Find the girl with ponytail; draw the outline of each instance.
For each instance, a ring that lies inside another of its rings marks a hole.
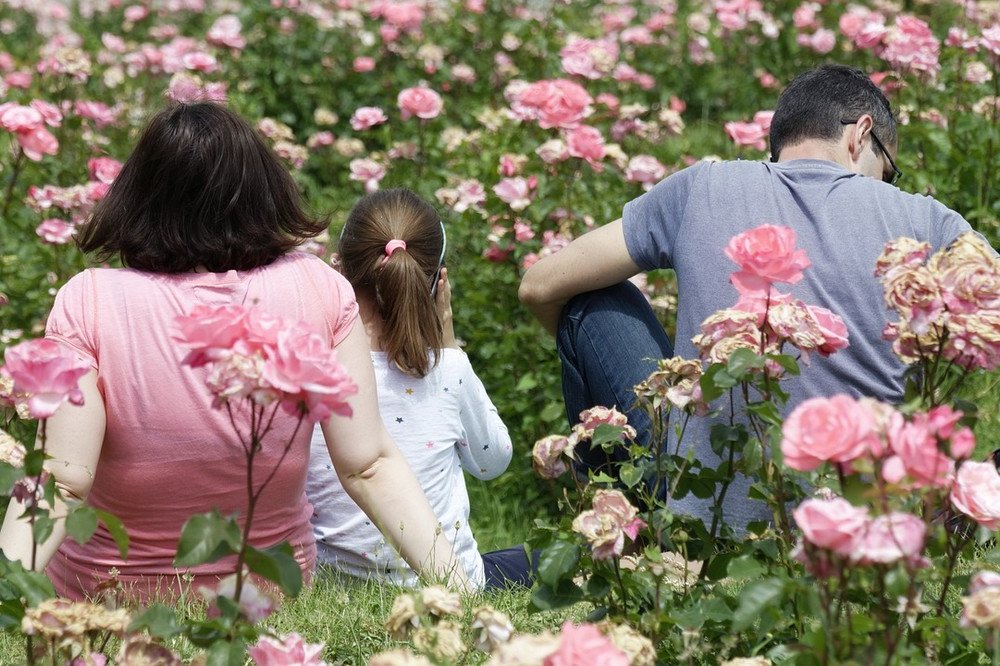
[[[513,582],[528,583],[529,564],[521,548],[480,555],[468,523],[470,506],[462,470],[482,480],[493,479],[507,469],[513,450],[508,432],[467,358],[456,342],[451,319],[451,293],[444,261],[446,246],[445,227],[435,209],[408,189],[378,191],[360,200],[349,215],[340,239],[341,270],[355,290],[371,346],[382,420],[423,486],[444,534],[450,541],[471,582],[478,586],[501,586]],[[416,584],[416,574],[393,550],[378,529],[347,495],[330,466],[321,435],[315,434],[306,493],[314,506],[313,527],[320,562],[356,577],[383,579],[403,586]]]

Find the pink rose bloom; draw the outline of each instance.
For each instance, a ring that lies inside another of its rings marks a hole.
[[[524,242],[534,239],[536,234],[530,225],[521,220],[516,220],[513,225],[514,236],[516,241],[520,242]]]
[[[804,2],[795,9],[793,13],[793,24],[798,29],[813,29],[819,26],[819,22],[817,19],[817,14],[820,10],[820,5],[815,2]]]
[[[55,245],[67,243],[72,237],[75,230],[74,226],[60,219],[46,219],[41,222],[36,229],[36,234],[47,243]]]
[[[485,0],[466,0],[464,7],[466,11],[477,14],[482,14],[485,10]]]
[[[836,36],[834,32],[824,28],[822,28],[810,35],[798,35],[797,42],[801,45],[811,49],[820,54],[826,54],[832,51],[836,45]]]
[[[599,79],[611,72],[614,68],[619,56],[619,48],[617,42],[612,39],[592,40],[573,36],[560,51],[562,69],[569,74],[581,76],[590,79]]]
[[[563,79],[545,80],[533,83],[523,88],[516,99],[517,109],[532,119],[537,119],[539,126],[545,129],[554,128],[570,129],[577,126],[590,111],[593,98],[577,83]]]
[[[452,67],[451,73],[455,80],[461,83],[468,84],[472,84],[478,79],[475,71],[471,66],[464,63],[458,63]]]
[[[969,584],[969,591],[970,595],[978,592],[989,587],[1000,587],[1000,573],[994,571],[982,570],[973,575]]]
[[[527,160],[526,156],[514,154],[506,153],[500,156],[498,170],[500,175],[506,177],[512,177],[518,174]]]
[[[629,666],[630,662],[629,657],[592,624],[573,625],[568,619],[562,627],[558,648],[544,659],[543,666]]]
[[[20,133],[31,132],[42,128],[44,121],[44,116],[36,109],[30,106],[25,106],[8,103],[0,105],[0,127],[12,133]]]
[[[879,55],[899,71],[908,69],[934,75],[940,68],[939,60],[940,44],[931,31],[927,23],[915,17],[903,14],[897,17],[893,25],[884,36],[883,42],[884,46]]]
[[[486,195],[484,187],[478,180],[472,179],[467,179],[458,183],[456,186],[457,199],[451,208],[457,212],[461,213],[486,201]]]
[[[335,141],[334,135],[328,131],[320,131],[307,138],[306,145],[311,151],[319,148],[326,147],[333,145]]]
[[[302,637],[296,633],[290,633],[280,639],[265,636],[260,639],[257,644],[249,648],[247,652],[256,666],[326,666],[321,659],[324,643],[311,644],[306,643]]]
[[[237,16],[229,14],[221,16],[215,21],[209,29],[206,35],[206,41],[211,44],[236,49],[243,49],[247,43],[241,33],[242,25],[240,20]]]
[[[81,100],[74,101],[74,111],[78,116],[93,121],[96,127],[102,128],[112,124],[116,121],[118,112],[105,104],[100,102]]]
[[[214,307],[207,305],[198,305],[187,314],[176,317],[175,321],[177,329],[172,338],[190,350],[181,363],[195,368],[224,359],[230,355],[232,349],[246,334],[247,310],[241,306],[233,305]],[[242,349],[243,353],[250,354],[256,349]]]
[[[218,63],[216,59],[209,54],[201,52],[192,52],[185,54],[182,58],[182,62],[185,68],[189,70],[208,73],[218,70]]]
[[[375,67],[376,64],[373,58],[365,56],[360,56],[355,58],[352,64],[352,68],[354,72],[361,73],[372,71]]]
[[[300,324],[281,331],[278,335],[277,343],[263,365],[262,376],[270,385],[283,393],[281,400],[287,411],[294,413],[303,407],[309,420],[313,422],[324,421],[334,414],[349,417],[353,410],[346,400],[357,391],[357,387],[344,368],[336,359],[336,353],[321,336]]]
[[[33,161],[40,161],[44,155],[55,156],[58,152],[59,146],[58,139],[43,127],[39,127],[31,131],[17,133],[17,140],[26,157]]]
[[[824,356],[828,356],[833,353],[849,346],[848,337],[848,331],[845,323],[841,317],[822,307],[811,305],[805,306],[823,339],[822,343],[817,347],[817,351]]]
[[[534,152],[547,164],[555,164],[569,159],[570,155],[566,143],[559,139],[552,139],[545,142],[538,147]]]
[[[846,499],[835,497],[831,499],[806,499],[793,512],[795,523],[803,531],[804,539],[814,546],[846,557],[852,554],[854,539],[869,520],[868,509],[851,505]]]
[[[967,461],[959,467],[951,493],[950,499],[955,508],[981,525],[991,530],[1000,530],[1000,475],[992,462],[977,462]]]
[[[580,413],[579,418],[581,424],[585,429],[591,433],[601,424],[606,424],[618,427],[624,427],[628,423],[626,415],[619,413],[615,407],[609,408],[602,406],[596,406],[589,409],[584,410]]]
[[[868,409],[849,396],[841,394],[828,398],[822,397],[809,399],[797,406],[787,418],[782,429],[781,449],[787,466],[800,471],[811,471],[824,462],[847,463],[871,453],[875,424],[873,415]]]
[[[569,468],[568,460],[573,454],[573,444],[568,437],[558,435],[551,435],[537,441],[533,446],[532,455],[533,468],[538,475],[547,479],[554,479],[566,472]]]
[[[622,31],[620,37],[622,42],[627,44],[644,45],[651,45],[654,41],[652,33],[648,27],[644,26],[632,26]]]
[[[504,178],[496,185],[493,188],[494,193],[503,201],[509,205],[514,211],[520,211],[524,209],[531,203],[533,195],[532,188],[528,178],[520,177]]]
[[[276,610],[278,603],[274,597],[258,588],[251,580],[244,580],[239,603],[239,610],[245,619],[255,624],[267,618]],[[202,585],[198,590],[199,594],[209,603],[208,617],[218,617],[220,613],[217,600],[220,596],[231,601],[235,598],[236,575],[232,574],[219,581],[215,589]]]
[[[598,129],[584,125],[568,131],[566,139],[569,154],[573,157],[584,159],[596,173],[604,169],[600,162],[605,156],[604,138]]]
[[[103,157],[88,159],[88,169],[91,180],[97,181],[110,185],[121,171],[122,163],[112,158]]]
[[[979,42],[983,49],[989,53],[995,58],[1000,58],[1000,22],[994,22],[991,26],[982,30]]]
[[[774,282],[796,283],[802,279],[802,270],[809,266],[810,262],[803,250],[795,248],[796,234],[792,228],[765,224],[738,235],[731,239],[725,249],[726,256],[739,265],[740,270],[732,274],[731,281],[740,293],[752,291],[767,291]]]
[[[378,189],[380,181],[385,177],[386,173],[385,167],[371,159],[365,158],[359,158],[351,161],[349,165],[350,173],[349,179],[355,181],[364,183],[366,192],[370,194]]]
[[[381,124],[387,122],[388,118],[382,109],[377,107],[360,107],[351,115],[350,124],[355,131],[362,131]]]
[[[33,100],[30,104],[31,108],[37,110],[43,117],[45,124],[51,127],[59,127],[63,117],[62,113],[58,107],[51,103],[40,100]]]
[[[947,487],[951,482],[954,470],[954,461],[939,450],[937,436],[928,419],[926,414],[916,414],[909,423],[897,414],[892,419],[887,429],[888,444],[892,454],[885,462],[881,472],[884,478],[891,483],[900,483],[906,478],[916,487]]]
[[[758,125],[765,134],[769,133],[772,119],[774,114],[774,110],[761,110],[754,114],[752,122]]]
[[[416,2],[411,2],[396,0],[389,1],[385,0],[379,0],[370,7],[370,14],[374,17],[380,17],[394,26],[407,31],[413,31],[420,28],[425,16],[424,9]]]
[[[89,372],[90,364],[79,357],[68,348],[53,340],[43,338],[26,341],[6,349],[4,355],[5,366],[0,367],[0,374],[13,380],[13,392],[29,394],[28,409],[32,418],[43,419],[51,417],[66,400],[78,406],[83,404],[84,397],[78,386],[79,379]]]
[[[887,242],[882,253],[876,261],[875,276],[880,278],[887,275],[895,269],[903,267],[912,268],[923,265],[930,253],[931,245],[926,242],[919,242],[912,238],[906,237],[901,237],[891,241]]]
[[[31,85],[33,77],[32,73],[28,71],[15,71],[6,75],[3,80],[9,87],[14,88],[28,89]]]
[[[615,517],[607,514],[601,514],[593,510],[589,510],[581,513],[573,520],[572,529],[583,536],[590,546],[593,558],[597,560],[605,560],[620,556],[623,551],[625,534],[621,524]]]
[[[923,563],[921,556],[926,536],[926,525],[923,520],[916,516],[905,512],[894,512],[873,518],[857,535],[851,559],[862,564],[891,564],[901,560],[906,560],[912,564],[919,565]]]
[[[727,134],[734,142],[738,146],[749,146],[762,151],[766,149],[765,139],[769,133],[756,122],[746,122],[732,121],[725,123],[724,128]]]
[[[625,171],[625,178],[630,181],[641,183],[645,190],[651,189],[653,185],[663,179],[666,174],[666,167],[658,160],[654,157],[649,155],[636,155],[630,159]]]
[[[150,11],[146,7],[139,5],[133,5],[128,7],[124,11],[124,17],[126,21],[133,22],[137,22],[147,17]]]
[[[624,534],[634,541],[637,537],[639,530],[646,526],[645,522],[637,517],[637,510],[620,491],[600,489],[595,495],[593,502],[593,510],[600,515],[612,517],[620,526]]]
[[[442,111],[443,103],[439,94],[433,90],[422,86],[407,88],[399,93],[397,100],[403,119],[409,119],[412,115],[424,120],[437,117]]]

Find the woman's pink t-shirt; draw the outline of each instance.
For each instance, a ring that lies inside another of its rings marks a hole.
[[[192,515],[217,509],[223,516],[246,512],[246,457],[224,410],[212,409],[212,396],[205,384],[207,369],[181,366],[186,351],[172,339],[176,317],[199,305],[255,305],[286,319],[307,321],[335,346],[347,336],[358,314],[351,284],[322,260],[309,254],[291,253],[268,265],[247,272],[159,274],[127,269],[89,269],[72,278],[58,293],[47,324],[47,336],[68,344],[96,367],[107,414],[106,432],[88,503],[122,518],[132,543],[124,560],[102,523],[93,538],[82,546],[67,538],[47,569],[58,593],[74,599],[93,594],[112,568],[129,595],[145,600],[176,595],[193,573],[192,586],[211,585],[235,568],[231,558],[186,572],[172,566],[182,525]],[[288,540],[307,577],[315,565],[315,545],[309,523],[311,508],[303,495],[312,427],[300,427],[290,451],[257,504],[250,542],[261,549]],[[297,421],[282,410],[254,465],[257,483],[271,473]]]

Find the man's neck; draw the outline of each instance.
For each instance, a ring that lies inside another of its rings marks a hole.
[[[813,159],[833,162],[845,168],[850,168],[844,162],[837,145],[825,141],[805,140],[794,145],[783,148],[777,161],[782,162],[803,159]]]

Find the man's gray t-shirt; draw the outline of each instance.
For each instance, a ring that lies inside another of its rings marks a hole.
[[[778,163],[744,161],[699,163],[668,177],[650,191],[625,205],[623,215],[624,240],[633,261],[643,269],[674,268],[677,274],[678,300],[675,354],[689,359],[699,356],[690,339],[699,332],[701,322],[715,311],[733,306],[739,296],[728,277],[738,268],[723,252],[731,237],[764,223],[790,227],[797,233],[797,246],[805,250],[811,262],[799,284],[775,286],[807,303],[826,307],[843,318],[848,328],[849,346],[825,359],[814,353],[801,375],[781,384],[791,395],[787,411],[807,398],[844,393],[896,402],[902,397],[904,364],[893,355],[890,344],[882,339],[883,328],[889,320],[880,283],[873,275],[876,260],[887,241],[906,236],[929,242],[935,251],[971,228],[960,215],[929,197],[907,193],[876,179],[852,173],[830,161],[805,159]],[[724,515],[728,523],[738,529],[750,521],[771,518],[763,504],[747,502],[747,482],[742,478],[728,492]],[[684,439],[704,462],[717,463],[708,443],[708,419],[689,424]],[[690,496],[671,505],[676,511],[710,519],[710,503]]]

